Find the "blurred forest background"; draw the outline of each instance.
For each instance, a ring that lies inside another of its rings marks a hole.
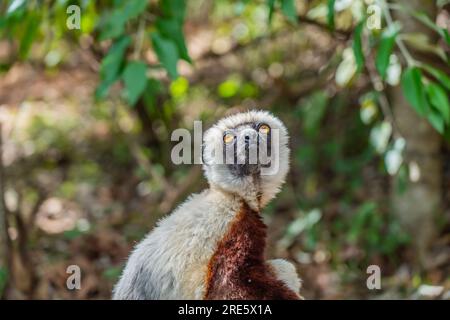
[[[1,0],[0,5],[0,245],[0,296],[7,299],[108,299],[132,246],[150,230],[158,219],[175,208],[187,195],[207,187],[199,165],[175,165],[170,161],[171,133],[175,128],[193,129],[193,120],[203,120],[205,129],[226,114],[253,108],[268,109],[284,121],[291,134],[292,164],[287,184],[263,214],[270,230],[268,257],[285,257],[294,262],[303,281],[303,295],[308,299],[360,299],[375,298],[450,299],[450,63],[450,1],[408,0],[257,0],[253,1],[171,0],[76,0]],[[81,290],[67,290],[68,265],[79,265],[82,271]],[[381,267],[381,290],[369,290],[366,285],[368,265]]]

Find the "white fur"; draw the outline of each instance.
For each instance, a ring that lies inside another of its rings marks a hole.
[[[225,235],[228,226],[240,209],[242,198],[251,205],[259,209],[275,196],[284,180],[288,169],[289,150],[287,146],[288,138],[284,125],[276,118],[267,112],[261,111],[252,111],[247,113],[239,114],[223,119],[205,133],[204,142],[206,148],[214,146],[218,139],[222,140],[224,131],[247,122],[263,122],[274,128],[280,129],[279,162],[279,173],[272,176],[263,176],[257,184],[252,177],[239,178],[231,176],[225,165],[204,165],[205,174],[211,188],[190,197],[171,214],[158,222],[157,226],[135,248],[131,254],[121,277],[114,289],[113,299],[202,299],[205,293],[205,285],[207,266],[216,248],[217,243]],[[286,261],[272,260],[271,265],[280,279],[297,292],[299,288],[299,282],[294,266]],[[262,191],[262,198],[259,203],[256,195]]]
[[[286,129],[282,122],[267,111],[248,111],[250,112],[236,114],[223,119],[207,131],[204,136],[204,150],[205,162],[204,169],[206,177],[212,186],[217,186],[227,191],[241,195],[251,205],[257,191],[262,191],[260,207],[264,207],[280,190],[280,188],[284,181],[289,168],[289,155],[290,151],[288,147],[289,136]],[[276,162],[272,165],[278,169],[275,175],[264,175],[260,177],[260,185],[255,186],[252,176],[240,177],[230,175],[226,164],[214,164],[214,159],[210,158],[213,153],[212,149],[217,150],[221,150],[221,146],[223,134],[226,130],[237,127],[244,123],[266,123],[273,129],[279,130],[279,141],[273,141],[272,151]]]
[[[238,199],[234,196],[219,192],[206,191],[192,196],[169,216],[161,220],[156,227],[133,251],[121,278],[115,289],[114,298],[121,299],[201,299],[204,293],[204,282],[207,264],[215,249],[215,245],[225,233],[227,225],[232,219],[241,206]]]
[[[272,268],[273,268],[276,274],[278,279],[282,281],[292,290],[297,293],[301,292],[300,291],[301,285],[301,280],[299,279],[294,265],[287,261],[283,259],[275,259],[267,261]]]

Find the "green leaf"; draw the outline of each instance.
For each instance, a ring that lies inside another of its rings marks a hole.
[[[294,23],[298,22],[297,21],[297,13],[294,0],[281,0],[281,9],[283,13],[288,19],[290,21]]]
[[[146,107],[151,116],[156,109],[156,98],[158,94],[163,90],[159,81],[155,79],[148,79],[146,88],[144,92],[144,99]]]
[[[124,34],[125,29],[125,25],[126,21],[123,14],[122,14],[121,10],[115,10],[110,13],[106,13],[103,24],[101,22],[101,27],[102,31],[99,37],[100,41],[110,39],[114,39]]]
[[[372,202],[366,202],[359,207],[353,218],[353,222],[347,236],[347,240],[351,242],[356,242],[360,236],[364,235],[368,228],[367,224],[369,223],[371,219],[375,214],[376,208],[376,204]]]
[[[361,72],[362,68],[364,67],[365,59],[362,46],[362,31],[364,27],[365,23],[365,20],[362,20],[356,27],[354,31],[353,41],[353,45],[352,46],[357,66],[357,72]]]
[[[446,41],[447,45],[450,45],[450,35],[447,29],[442,28],[441,31],[441,35],[444,39]]]
[[[5,28],[7,24],[7,18],[3,16],[0,16],[0,30]]]
[[[328,97],[326,93],[322,91],[318,90],[313,93],[309,96],[302,100],[300,106],[303,118],[302,123],[306,134],[311,137],[315,136],[319,131],[320,127],[320,123],[325,115],[328,104]]]
[[[8,16],[13,14],[20,9],[26,4],[26,1],[24,0],[13,0],[9,6],[8,7],[7,12],[6,10],[6,15]]]
[[[267,0],[266,3],[269,11],[268,16],[268,23],[271,24],[275,7],[275,0]]]
[[[438,0],[436,1],[438,8],[441,8],[448,4],[450,4],[450,0]]]
[[[171,82],[170,87],[169,86],[171,96],[175,99],[177,99],[181,98],[186,95],[186,93],[189,87],[189,83],[187,79],[183,77],[179,77],[175,80]]]
[[[127,0],[122,12],[126,20],[132,19],[140,15],[146,8],[149,1],[147,0]]]
[[[105,271],[104,269],[102,276],[107,279],[113,282],[116,282],[120,276],[122,272],[122,268],[120,267],[108,267]]]
[[[444,120],[440,114],[433,110],[430,111],[432,112],[429,112],[427,117],[432,126],[441,134],[445,133],[444,132],[445,128]]]
[[[134,61],[129,63],[128,63],[124,70],[122,77],[124,82],[125,88],[125,95],[127,100],[129,104],[133,106],[137,101],[142,94],[146,87],[147,83],[147,75],[146,77],[147,66],[144,62],[140,61]]]
[[[424,88],[422,81],[422,73],[419,68],[415,67],[410,67],[404,71],[401,81],[403,93],[406,99],[412,106],[420,115],[425,116],[429,108]]]
[[[64,233],[62,235],[64,239],[71,240],[73,240],[82,236],[83,236],[83,232],[78,229],[79,228],[75,228],[70,230],[64,231]]]
[[[112,46],[103,60],[102,60],[100,72],[103,77],[107,79],[111,79],[116,78],[125,52],[131,42],[131,37],[125,36],[115,42]]]
[[[182,25],[177,19],[173,18],[161,18],[156,21],[156,26],[160,34],[167,38],[172,39],[176,43],[178,50],[179,56],[186,61],[190,63],[192,62],[187,50],[183,33],[182,29]]]
[[[103,59],[101,63],[100,72],[100,76],[102,80],[96,91],[96,98],[104,98],[108,92],[110,86],[118,79],[119,75],[119,71],[122,64],[124,55],[126,50],[131,42],[131,38],[128,36],[123,36],[116,41],[111,47],[107,55]]]
[[[398,34],[400,29],[398,25],[394,25],[394,26],[387,29],[383,32],[381,38],[377,53],[375,64],[378,71],[382,78],[384,79],[386,75],[386,71],[389,65],[390,57],[394,47],[395,39]]]
[[[218,93],[220,97],[225,98],[230,98],[234,96],[238,93],[240,87],[240,83],[238,79],[232,77],[221,83],[218,87]]]
[[[8,271],[6,267],[0,266],[0,296],[4,295],[3,294],[3,292],[7,284],[8,280]]]
[[[450,90],[450,77],[444,72],[433,67],[429,65],[423,64],[422,66],[424,70],[431,74],[434,78],[435,78],[448,90]]]
[[[173,17],[179,21],[181,24],[184,20],[186,5],[186,1],[184,0],[163,0],[165,1],[160,1],[162,10],[165,17]]]
[[[160,34],[154,31],[151,35],[152,43],[159,60],[166,70],[171,78],[174,79],[178,77],[177,68],[177,62],[179,58],[178,49],[174,41],[170,39],[165,38]]]
[[[327,17],[327,21],[328,25],[331,30],[334,30],[335,26],[335,13],[334,9],[335,5],[335,0],[328,0],[327,4],[328,10]]]
[[[449,46],[450,44],[450,36],[448,30],[444,28],[442,28],[436,25],[436,23],[429,18],[428,15],[423,12],[417,12],[413,11],[412,14],[415,18],[439,34],[445,41]]]
[[[112,39],[116,38],[120,36],[124,33],[126,24],[129,20],[137,17],[146,9],[148,2],[147,0],[128,0],[125,2],[124,0],[124,5],[119,7],[115,9],[111,12],[107,12],[104,16],[104,20],[101,27],[102,31],[100,35],[100,40]]]
[[[31,13],[29,17],[27,17],[27,19],[25,31],[21,39],[20,44],[19,51],[19,55],[21,59],[26,59],[34,39],[39,29],[40,20],[40,16],[36,15],[35,13]]]
[[[435,83],[431,83],[426,86],[428,98],[431,105],[438,111],[439,111],[442,117],[447,124],[450,123],[450,105],[447,93],[446,94],[445,90]]]

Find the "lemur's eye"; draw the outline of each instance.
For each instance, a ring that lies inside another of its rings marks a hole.
[[[270,128],[267,124],[263,124],[259,126],[258,131],[263,134],[267,134],[269,133],[271,129]]]
[[[231,133],[226,133],[225,135],[224,133],[223,140],[225,144],[228,144],[234,141],[235,136]]]

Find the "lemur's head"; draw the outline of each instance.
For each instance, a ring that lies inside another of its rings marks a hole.
[[[288,132],[282,122],[267,111],[251,111],[243,113],[239,113],[222,119],[211,128],[205,132],[203,139],[203,166],[206,177],[212,187],[217,187],[229,192],[240,195],[248,201],[256,197],[259,208],[265,206],[278,192],[285,179],[289,166]]]

